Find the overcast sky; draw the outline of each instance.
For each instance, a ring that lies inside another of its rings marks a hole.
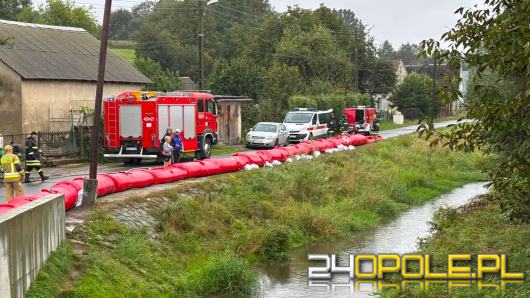
[[[388,39],[394,46],[398,46],[402,43],[411,42],[417,43],[423,39],[432,38],[439,39],[440,35],[455,24],[457,16],[452,13],[460,6],[471,7],[480,0],[319,0],[315,1],[307,0],[269,0],[272,6],[278,11],[285,11],[288,6],[298,5],[304,8],[316,8],[322,3],[331,8],[341,9],[341,8],[353,10],[363,23],[369,26],[377,44]],[[80,0],[75,2],[80,5],[92,5],[97,18],[101,22],[105,0]],[[113,0],[113,9],[122,8],[130,8],[142,0]],[[33,4],[42,4],[46,0],[33,0]]]

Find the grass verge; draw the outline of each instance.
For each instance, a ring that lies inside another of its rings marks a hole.
[[[507,256],[509,272],[523,272],[527,280],[530,275],[530,228],[528,224],[515,224],[502,215],[497,204],[487,203],[484,199],[459,209],[442,209],[437,213],[433,227],[435,233],[424,241],[421,248],[421,253],[428,254],[433,258],[434,272],[447,272],[447,254],[470,254],[475,255],[481,253],[505,254]],[[476,284],[450,289],[446,284],[430,287],[424,291],[417,288],[406,288],[399,292],[392,290],[383,293],[382,297],[530,297],[530,283],[525,281],[519,284],[507,284],[503,292],[493,287],[484,287],[479,291]],[[495,285],[500,288],[501,283],[497,274],[489,277],[484,283]],[[476,261],[472,261],[471,268],[476,268]]]
[[[344,152],[322,156],[314,160],[297,162],[276,167],[212,177],[200,183],[191,183],[151,195],[150,198],[164,198],[168,203],[151,207],[149,212],[156,222],[155,226],[141,229],[130,228],[114,219],[108,211],[100,210],[79,232],[75,239],[85,242],[87,257],[75,265],[82,272],[69,295],[79,297],[158,297],[220,295],[236,296],[251,294],[255,289],[256,274],[251,266],[253,262],[283,261],[288,258],[289,249],[315,241],[331,240],[350,236],[354,233],[375,227],[386,218],[393,217],[411,206],[423,203],[466,183],[486,179],[480,170],[488,164],[488,159],[479,153],[469,154],[451,152],[440,147],[433,148],[432,160],[429,164],[429,144],[412,136],[405,136],[361,147],[354,152]],[[127,203],[130,208],[146,202],[146,198],[131,198]]]
[[[134,49],[124,48],[111,48],[110,50],[115,54],[124,59],[129,63],[133,66],[136,58],[136,54]]]

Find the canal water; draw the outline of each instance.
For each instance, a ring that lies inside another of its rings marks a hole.
[[[430,235],[429,223],[433,218],[434,213],[441,207],[457,207],[465,204],[478,195],[487,193],[484,182],[468,184],[423,205],[409,209],[398,217],[382,227],[362,233],[344,241],[329,243],[316,243],[294,250],[291,254],[293,258],[290,262],[280,264],[261,265],[258,269],[260,273],[260,297],[368,297],[373,295],[374,289],[370,286],[363,288],[363,283],[356,289],[346,274],[334,275],[332,280],[324,284],[309,282],[307,277],[309,264],[307,260],[307,254],[336,254],[341,264],[346,265],[350,254],[371,253],[369,254],[392,253],[403,254],[413,252],[418,249],[418,239]],[[322,266],[322,262],[310,266]]]

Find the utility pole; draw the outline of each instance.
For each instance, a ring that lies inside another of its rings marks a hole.
[[[203,46],[204,34],[204,21],[205,11],[207,7],[214,4],[218,2],[218,0],[209,0],[205,4],[203,0],[199,0],[198,3],[199,22],[198,43],[198,60],[199,68],[198,72],[199,80],[199,90],[205,90],[204,71],[204,65],[203,52],[204,44]]]
[[[105,3],[103,25],[101,34],[99,58],[95,103],[95,107],[93,123],[93,129],[91,139],[90,168],[89,175],[89,179],[85,179],[83,190],[83,203],[88,206],[93,206],[95,203],[97,192],[97,187],[98,183],[97,178],[97,169],[98,145],[100,121],[105,73],[109,24],[111,10],[112,0],[106,0]]]
[[[433,77],[432,96],[432,102],[431,111],[432,123],[434,123],[434,120],[436,116],[435,110],[436,94],[436,90],[437,70],[437,60],[435,54],[434,56],[433,73]]]
[[[202,0],[199,0],[198,3],[199,21],[198,44],[198,53],[199,75],[199,88],[200,90],[204,90],[205,86],[204,81],[204,74],[203,51],[203,41],[204,33],[203,35],[204,25],[204,20],[205,8]]]

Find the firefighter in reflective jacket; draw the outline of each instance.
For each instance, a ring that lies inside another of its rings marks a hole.
[[[19,160],[17,156],[13,154],[13,148],[9,145],[4,146],[6,153],[0,160],[1,165],[4,172],[4,182],[6,190],[6,196],[7,202],[16,197],[24,195],[24,192],[21,184],[21,180],[24,172]]]
[[[27,138],[25,146],[26,155],[25,170],[25,177],[24,182],[26,183],[30,182],[29,177],[30,179],[30,173],[34,168],[37,171],[42,181],[46,181],[49,177],[45,176],[43,173],[40,160],[39,160],[41,152],[38,146],[37,139],[37,133],[32,131],[31,136]]]

